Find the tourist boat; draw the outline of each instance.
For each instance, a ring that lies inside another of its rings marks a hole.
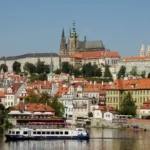
[[[13,129],[9,129],[7,133],[5,135],[7,141],[10,140],[29,140],[46,139],[64,139],[64,140],[68,139],[72,139],[87,140],[89,139],[89,135],[87,131],[83,128],[69,129],[64,129],[66,128],[60,129],[38,129],[22,128],[15,128]]]

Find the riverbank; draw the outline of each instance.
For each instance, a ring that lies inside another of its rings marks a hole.
[[[150,120],[138,119],[127,119],[127,123],[112,123],[112,121],[108,121],[100,119],[92,119],[91,122],[91,126],[89,127],[94,128],[106,128],[117,129],[121,129],[132,128],[134,126],[138,126],[138,128],[149,130],[150,130]]]

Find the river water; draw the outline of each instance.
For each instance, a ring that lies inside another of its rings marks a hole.
[[[2,136],[0,136],[0,150],[150,150],[150,131],[145,132],[143,131],[135,131],[137,132],[123,130],[113,129],[92,129],[88,132],[90,132],[90,137],[91,137],[89,141],[65,140],[67,141],[61,140],[55,140],[49,141],[51,140],[31,141],[25,141],[9,142],[5,142],[5,138]]]

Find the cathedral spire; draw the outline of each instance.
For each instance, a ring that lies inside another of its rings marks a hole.
[[[84,42],[86,42],[87,41],[86,36],[85,30],[84,32]]]
[[[145,56],[145,52],[144,43],[142,43],[141,51],[140,52],[140,56]]]
[[[148,45],[147,54],[147,56],[150,56],[150,45]]]
[[[64,28],[63,27],[62,34],[62,38],[61,36],[62,39],[65,38]]]

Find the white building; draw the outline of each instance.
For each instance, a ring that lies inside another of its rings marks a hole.
[[[149,45],[146,53],[145,50],[144,45],[143,43],[140,51],[140,56],[135,56],[125,57],[121,59],[120,60],[116,66],[116,72],[118,72],[120,70],[121,66],[125,66],[126,68],[126,74],[131,74],[129,73],[133,70],[131,69],[135,69],[137,72],[137,74],[141,75],[141,74],[144,70],[146,74],[146,77],[150,72],[150,47]]]
[[[27,62],[34,64],[36,64],[38,59],[40,59],[40,60],[45,62],[46,65],[50,65],[51,61],[50,59],[51,55],[51,53],[29,53],[27,54],[26,54],[15,56],[1,57],[0,60],[0,64],[6,63],[6,64],[8,67],[8,71],[12,72],[12,66],[15,61],[17,61],[21,63],[21,70],[23,71],[24,64]],[[60,60],[59,55],[55,53],[52,53],[53,66],[54,70],[55,70],[60,67],[60,62],[59,64]]]

